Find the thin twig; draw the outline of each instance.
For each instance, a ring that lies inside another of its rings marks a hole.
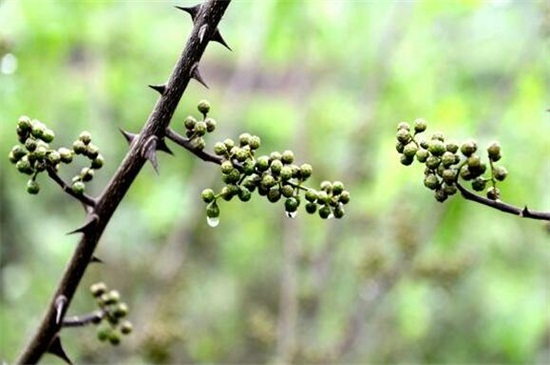
[[[49,167],[47,170],[49,177],[57,183],[61,187],[63,191],[81,202],[86,206],[92,207],[92,208],[96,206],[96,200],[89,196],[84,193],[81,195],[74,192],[57,173],[53,168]]]
[[[533,219],[550,221],[550,212],[542,212],[529,210],[526,205],[523,209],[515,206],[510,205],[499,200],[492,200],[478,195],[471,192],[465,188],[459,183],[457,181],[456,185],[458,189],[466,200],[470,200],[490,207],[498,210],[504,212],[516,215],[525,218],[529,218]]]
[[[98,310],[91,313],[85,315],[66,318],[63,320],[62,325],[64,327],[80,327],[85,326],[89,324],[97,324],[105,317],[106,313],[104,310]]]
[[[185,138],[179,134],[169,127],[168,127],[165,132],[166,137],[171,140],[175,143],[181,146],[197,156],[198,157],[207,162],[212,162],[217,164],[221,164],[222,158],[220,157],[204,151],[204,150],[194,147],[189,139]]]
[[[160,97],[138,137],[131,145],[129,151],[96,203],[94,211],[98,218],[93,229],[85,231],[67,266],[43,317],[39,327],[23,350],[17,361],[18,364],[33,364],[38,362],[60,330],[62,324],[55,321],[56,316],[55,299],[62,295],[67,297],[67,307],[72,299],[88,265],[91,261],[96,247],[101,236],[110,219],[147,160],[147,156],[143,155],[144,146],[151,137],[163,138],[180,100],[190,80],[193,76],[191,71],[193,66],[199,62],[210,40],[217,30],[217,26],[229,4],[229,0],[222,1],[210,0],[201,5],[191,34],[184,49],[181,54],[166,85],[166,90]],[[202,42],[199,38],[199,31],[202,27]]]

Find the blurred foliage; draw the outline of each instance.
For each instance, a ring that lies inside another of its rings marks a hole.
[[[216,138],[235,137],[244,130],[261,136],[265,150],[294,149],[298,162],[312,162],[315,179],[342,179],[353,196],[344,220],[327,222],[302,214],[291,221],[279,207],[258,199],[223,204],[220,227],[207,227],[199,191],[216,184],[218,168],[177,149],[175,158],[159,155],[160,177],[146,165],[112,219],[96,253],[106,264],[90,266],[68,315],[94,310],[86,288],[99,279],[120,291],[129,305],[134,331],[118,348],[97,342],[92,328],[67,329],[64,338],[66,350],[77,363],[255,363],[276,361],[302,363],[550,363],[550,307],[548,225],[504,214],[456,197],[440,205],[418,181],[418,172],[401,166],[393,145],[397,121],[425,117],[431,128],[462,140],[474,136],[482,146],[499,139],[510,175],[502,187],[503,201],[540,210],[550,210],[550,128],[549,61],[550,7],[546,1],[483,0],[394,2],[270,1],[232,2],[219,28],[234,52],[212,43],[202,59],[202,73],[211,89],[191,82],[172,123],[177,130],[200,98],[210,99],[219,128]],[[90,130],[107,161],[90,186],[91,193],[99,194],[128,149],[117,128],[139,132],[158,96],[145,85],[165,81],[192,27],[187,15],[172,9],[172,2],[76,1],[6,1],[0,2],[0,191],[1,229],[0,358],[12,361],[36,326],[78,238],[64,235],[84,221],[80,205],[44,179],[39,197],[25,194],[25,179],[8,163],[7,154],[16,139],[14,125],[21,114],[33,115],[55,129],[59,146],[71,143],[81,130]],[[62,363],[48,354],[47,363]]]

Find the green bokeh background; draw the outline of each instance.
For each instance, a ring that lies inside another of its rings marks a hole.
[[[325,179],[344,181],[353,196],[345,219],[325,221],[302,213],[292,220],[285,217],[282,204],[272,204],[255,196],[250,203],[221,203],[221,223],[215,230],[207,226],[200,191],[206,187],[221,188],[219,169],[174,146],[175,156],[159,155],[160,176],[146,165],[109,224],[96,253],[106,264],[90,266],[68,314],[84,314],[95,308],[87,287],[99,280],[120,291],[130,307],[135,330],[118,348],[97,341],[94,328],[66,329],[62,337],[67,351],[76,363],[499,363],[550,363],[550,251],[548,225],[508,215],[455,197],[440,205],[422,185],[422,166],[403,167],[395,150],[395,126],[399,121],[425,117],[431,131],[441,131],[457,142],[474,136],[481,147],[499,139],[509,176],[502,188],[503,201],[540,210],[550,211],[550,93],[550,6],[547,1],[263,1],[233,1],[219,27],[234,52],[210,43],[201,63],[201,72],[211,88],[191,82],[173,119],[173,127],[181,132],[183,117],[194,113],[199,99],[208,98],[219,127],[207,144],[247,131],[262,136],[262,151],[293,149],[299,162],[310,162],[314,168],[313,185]],[[81,206],[40,175],[41,193],[35,197],[25,193],[26,178],[11,166],[6,156],[16,140],[15,123],[22,113],[39,119],[56,131],[55,146],[69,146],[82,130],[88,130],[108,162],[88,186],[90,194],[99,194],[128,150],[117,128],[138,132],[159,96],[145,86],[166,80],[193,26],[187,16],[171,7],[182,2],[122,1],[6,1],[0,2],[0,188],[1,229],[0,360],[12,361],[35,329],[78,238],[65,235],[84,221]],[[76,162],[61,172],[68,179],[83,166]],[[47,354],[43,362],[61,364],[60,360]]]

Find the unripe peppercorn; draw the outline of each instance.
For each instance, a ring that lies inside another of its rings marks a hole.
[[[300,171],[302,179],[304,180],[308,178],[312,175],[312,166],[309,164],[305,163],[300,166]]]
[[[420,133],[425,131],[427,128],[427,123],[424,119],[420,118],[419,118],[414,121],[414,129],[416,133]]]
[[[80,140],[78,140],[72,143],[74,144],[72,145],[74,153],[78,155],[79,154],[84,154],[86,151],[86,145]]]
[[[63,148],[59,148],[58,151],[61,157],[61,162],[65,163],[69,163],[72,162],[73,158],[73,151],[72,151],[67,148],[61,147]]]
[[[493,169],[494,178],[499,181],[503,181],[506,177],[508,173],[505,167],[501,166],[494,166]]]
[[[468,167],[468,165],[463,165],[465,166],[462,166],[459,173],[461,178],[467,181],[472,179],[476,177],[472,174],[472,173]]]
[[[103,156],[101,154],[97,154],[99,155],[94,159],[92,160],[91,164],[91,168],[95,169],[99,169],[102,167],[103,167],[105,161],[104,160]]]
[[[223,141],[223,142],[225,145],[227,150],[230,151],[235,145],[234,141],[231,139],[228,138]]]
[[[286,185],[286,184],[281,187],[281,193],[284,197],[288,198],[293,196],[294,194],[294,188],[290,185]]]
[[[429,189],[433,190],[439,187],[439,181],[436,175],[434,174],[428,174],[424,179],[424,185]]]
[[[491,160],[495,162],[501,159],[501,148],[499,142],[496,141],[492,143],[491,144],[487,149],[488,155]]]
[[[247,149],[239,148],[235,151],[234,157],[240,162],[244,162],[249,156],[249,152]]]
[[[260,185],[264,188],[268,189],[275,185],[276,183],[276,182],[273,176],[268,174],[265,174],[262,178]]]
[[[467,157],[471,156],[472,154],[476,152],[477,148],[477,143],[473,140],[468,140],[461,145],[460,150],[463,155]]]
[[[398,132],[400,130],[410,131],[410,127],[408,123],[406,122],[400,122],[401,123],[398,123],[397,128]]]
[[[82,195],[84,192],[85,188],[85,184],[81,181],[76,181],[72,184],[72,188],[71,186],[73,192],[78,195]]]
[[[289,164],[293,163],[294,159],[294,154],[293,152],[289,150],[285,150],[282,154],[281,157],[281,161],[285,164]]]
[[[320,185],[321,190],[326,191],[324,192],[330,193],[332,189],[332,185],[330,181],[324,180],[326,181],[322,181]]]
[[[220,210],[215,200],[212,203],[208,204],[206,211],[206,214],[208,218],[218,218],[220,214]]]
[[[330,207],[326,205],[323,205],[319,210],[319,216],[323,219],[328,219],[331,213]]]
[[[86,146],[86,149],[84,153],[89,159],[95,159],[99,154],[99,148],[93,144],[90,143],[90,144]]]
[[[441,163],[441,159],[439,157],[433,156],[429,156],[426,161],[426,167],[428,167],[430,169],[436,169],[439,165]]]
[[[210,203],[214,201],[215,199],[215,194],[213,190],[211,189],[204,189],[201,194],[201,196],[202,200],[206,203]]]
[[[31,120],[28,116],[22,115],[24,116],[19,117],[17,125],[17,128],[21,129],[23,131],[29,131],[32,129],[32,125]]]
[[[215,120],[211,118],[207,118],[205,119],[206,129],[208,133],[210,133],[214,131],[216,127],[217,124]]]
[[[50,164],[54,166],[61,162],[61,156],[59,152],[54,150],[48,154],[48,160]]]
[[[38,139],[41,139],[43,136],[46,129],[46,126],[41,122],[35,119],[31,121],[32,125],[31,134],[32,136]]]
[[[412,138],[408,130],[404,129],[399,129],[397,133],[396,132],[396,137],[398,141],[404,144],[407,144],[411,139]]]
[[[316,191],[312,189],[308,189],[305,193],[305,199],[310,202],[314,202],[316,201],[318,197],[317,198],[317,193]]]
[[[268,200],[273,203],[278,202],[276,201],[280,200],[282,194],[281,193],[280,189],[277,187],[272,187],[274,188],[270,188],[267,195]]]
[[[412,164],[414,161],[414,157],[406,156],[408,155],[403,154],[402,156],[401,154],[400,160],[401,164],[405,165],[403,166],[408,166]]]
[[[289,213],[295,212],[297,209],[299,205],[299,200],[294,197],[291,197],[285,200],[285,211]]]
[[[445,183],[444,185],[443,183],[443,191],[444,191],[446,195],[451,196],[457,193],[457,187],[453,184],[449,184]]]
[[[205,114],[207,114],[210,110],[211,107],[210,104],[207,100],[202,100],[198,103],[197,107],[200,113]]]
[[[120,335],[115,331],[110,332],[109,341],[111,344],[112,345],[116,346],[120,344],[121,340]]]
[[[338,195],[342,193],[344,190],[344,184],[340,181],[334,181],[332,185],[332,191],[334,195]]]
[[[441,140],[437,139],[432,139],[429,146],[428,150],[431,154],[435,156],[439,156],[443,155],[446,151],[446,149],[445,145]]]
[[[229,174],[234,168],[231,162],[229,161],[223,161],[221,165],[221,172],[224,174]]]
[[[90,286],[90,291],[95,298],[96,296],[96,298],[102,295],[107,292],[107,287],[105,283],[101,282],[97,282],[99,283],[95,283]]]
[[[112,330],[110,327],[102,327],[104,328],[100,328],[97,333],[97,337],[99,341],[103,342],[110,338],[110,337]]]
[[[55,137],[55,133],[50,129],[46,128],[41,138],[44,142],[49,143],[53,141]]]
[[[207,130],[207,127],[205,122],[203,121],[199,121],[195,124],[194,131],[197,136],[204,136]]]
[[[235,184],[240,180],[241,176],[240,172],[236,169],[234,169],[228,174],[224,174],[223,177],[223,181],[228,184]]]
[[[27,140],[25,142],[25,148],[30,152],[32,152],[36,150],[38,143],[37,145],[37,140],[32,138],[27,138]]]
[[[492,200],[496,200],[500,199],[500,191],[499,189],[494,187],[490,187],[487,192],[487,198]]]
[[[312,202],[308,202],[305,206],[305,208],[306,212],[310,214],[314,214],[317,210],[317,204]]]
[[[472,156],[468,157],[467,163],[470,168],[479,168],[481,164],[481,160],[479,156],[477,155],[470,155]]]
[[[19,172],[24,173],[29,175],[33,173],[35,171],[34,170],[28,156],[24,156],[16,163],[16,167]]]
[[[328,204],[329,200],[329,197],[326,191],[321,191],[317,192],[317,202],[320,204]]]
[[[456,160],[455,158],[455,154],[448,151],[446,151],[441,157],[441,162],[444,167],[448,167],[454,164],[455,164]]]
[[[249,140],[249,145],[252,150],[258,149],[260,147],[261,143],[260,137],[253,135],[255,136],[251,136]]]
[[[345,209],[341,205],[337,205],[333,210],[333,214],[336,219],[340,219],[344,217],[345,213]]]
[[[289,166],[284,166],[281,168],[280,175],[281,180],[286,181],[292,178],[293,176],[293,169]],[[279,160],[274,160],[277,161]]]
[[[482,177],[478,177],[471,181],[471,183],[472,189],[475,191],[482,191],[485,189],[486,185],[486,180]]]
[[[192,116],[187,116],[184,120],[184,125],[186,129],[191,131],[194,129],[197,122],[195,118]]]
[[[429,152],[427,150],[423,149],[419,149],[416,153],[416,157],[419,163],[425,163],[426,161],[429,156]]]
[[[268,169],[270,164],[269,157],[265,156],[261,156],[257,159],[256,164],[256,168],[260,171],[264,171]]]
[[[245,133],[240,134],[239,139],[239,143],[241,147],[249,144],[251,136],[250,134],[245,132]]]
[[[455,182],[456,180],[457,174],[455,170],[449,169],[444,169],[442,175],[443,180],[447,183],[450,184]]]
[[[10,153],[12,154],[15,161],[11,161],[14,162],[16,162],[20,160],[21,158],[27,154],[27,153],[24,148],[20,145],[16,145],[11,149]]]
[[[227,149],[225,144],[221,142],[217,142],[214,146],[214,153],[219,156],[223,155],[227,153]]]
[[[339,202],[345,205],[346,204],[348,204],[350,200],[350,195],[349,191],[345,190],[340,194],[339,198]]]
[[[87,145],[91,142],[92,138],[90,133],[88,131],[85,131],[81,132],[78,139],[84,143],[86,145]]]
[[[451,141],[446,143],[446,150],[454,154],[455,153],[459,150],[459,147],[457,143],[453,141]]]
[[[125,335],[129,334],[133,331],[133,327],[132,323],[126,320],[127,321],[123,321],[120,325],[120,329],[121,333]]]
[[[251,198],[251,191],[246,188],[241,188],[239,191],[238,195],[239,199],[243,202],[246,202],[250,200]]]
[[[280,160],[282,159],[282,155],[281,153],[277,151],[274,151],[270,153],[269,158],[270,162],[274,160]]]
[[[270,165],[271,172],[275,175],[279,175],[283,167],[283,163],[279,160],[273,160]]]
[[[411,158],[415,156],[418,149],[417,145],[415,143],[411,142],[405,146],[403,150],[403,154],[408,158]]]
[[[27,183],[27,191],[29,194],[33,194],[34,195],[39,193],[40,187],[37,181],[30,179]]]

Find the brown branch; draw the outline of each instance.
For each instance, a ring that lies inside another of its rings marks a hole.
[[[93,198],[85,194],[80,195],[75,193],[57,173],[53,168],[48,168],[47,170],[49,177],[57,183],[62,189],[66,193],[84,204],[85,206],[93,208],[96,206],[96,200]]]
[[[106,313],[104,310],[98,310],[91,313],[85,315],[66,318],[62,321],[62,327],[80,327],[85,326],[91,324],[97,324],[105,317]]]
[[[204,150],[196,148],[192,145],[191,140],[182,136],[176,132],[172,129],[168,127],[165,132],[166,137],[171,140],[175,143],[181,146],[203,160],[207,162],[212,162],[220,165],[223,159],[219,156],[214,155],[204,151]]]
[[[526,206],[522,208],[510,205],[499,200],[492,200],[478,195],[471,192],[465,188],[459,183],[457,181],[456,185],[458,189],[466,200],[470,200],[490,207],[498,210],[504,212],[516,215],[525,218],[529,218],[533,219],[550,221],[550,212],[542,212],[530,210]]]
[[[159,99],[142,130],[113,177],[99,198],[93,212],[97,215],[98,219],[94,229],[85,231],[66,268],[39,327],[26,346],[16,362],[20,364],[32,364],[37,363],[46,351],[61,328],[61,323],[56,323],[56,317],[55,298],[64,295],[67,299],[69,305],[89,263],[100,238],[111,217],[143,166],[147,160],[143,153],[145,143],[155,136],[159,139],[163,138],[176,108],[192,76],[192,67],[200,61],[208,43],[217,30],[217,26],[228,5],[230,0],[220,1],[210,0],[201,5],[194,23],[194,27],[185,47],[178,60],[166,85],[166,89]]]

